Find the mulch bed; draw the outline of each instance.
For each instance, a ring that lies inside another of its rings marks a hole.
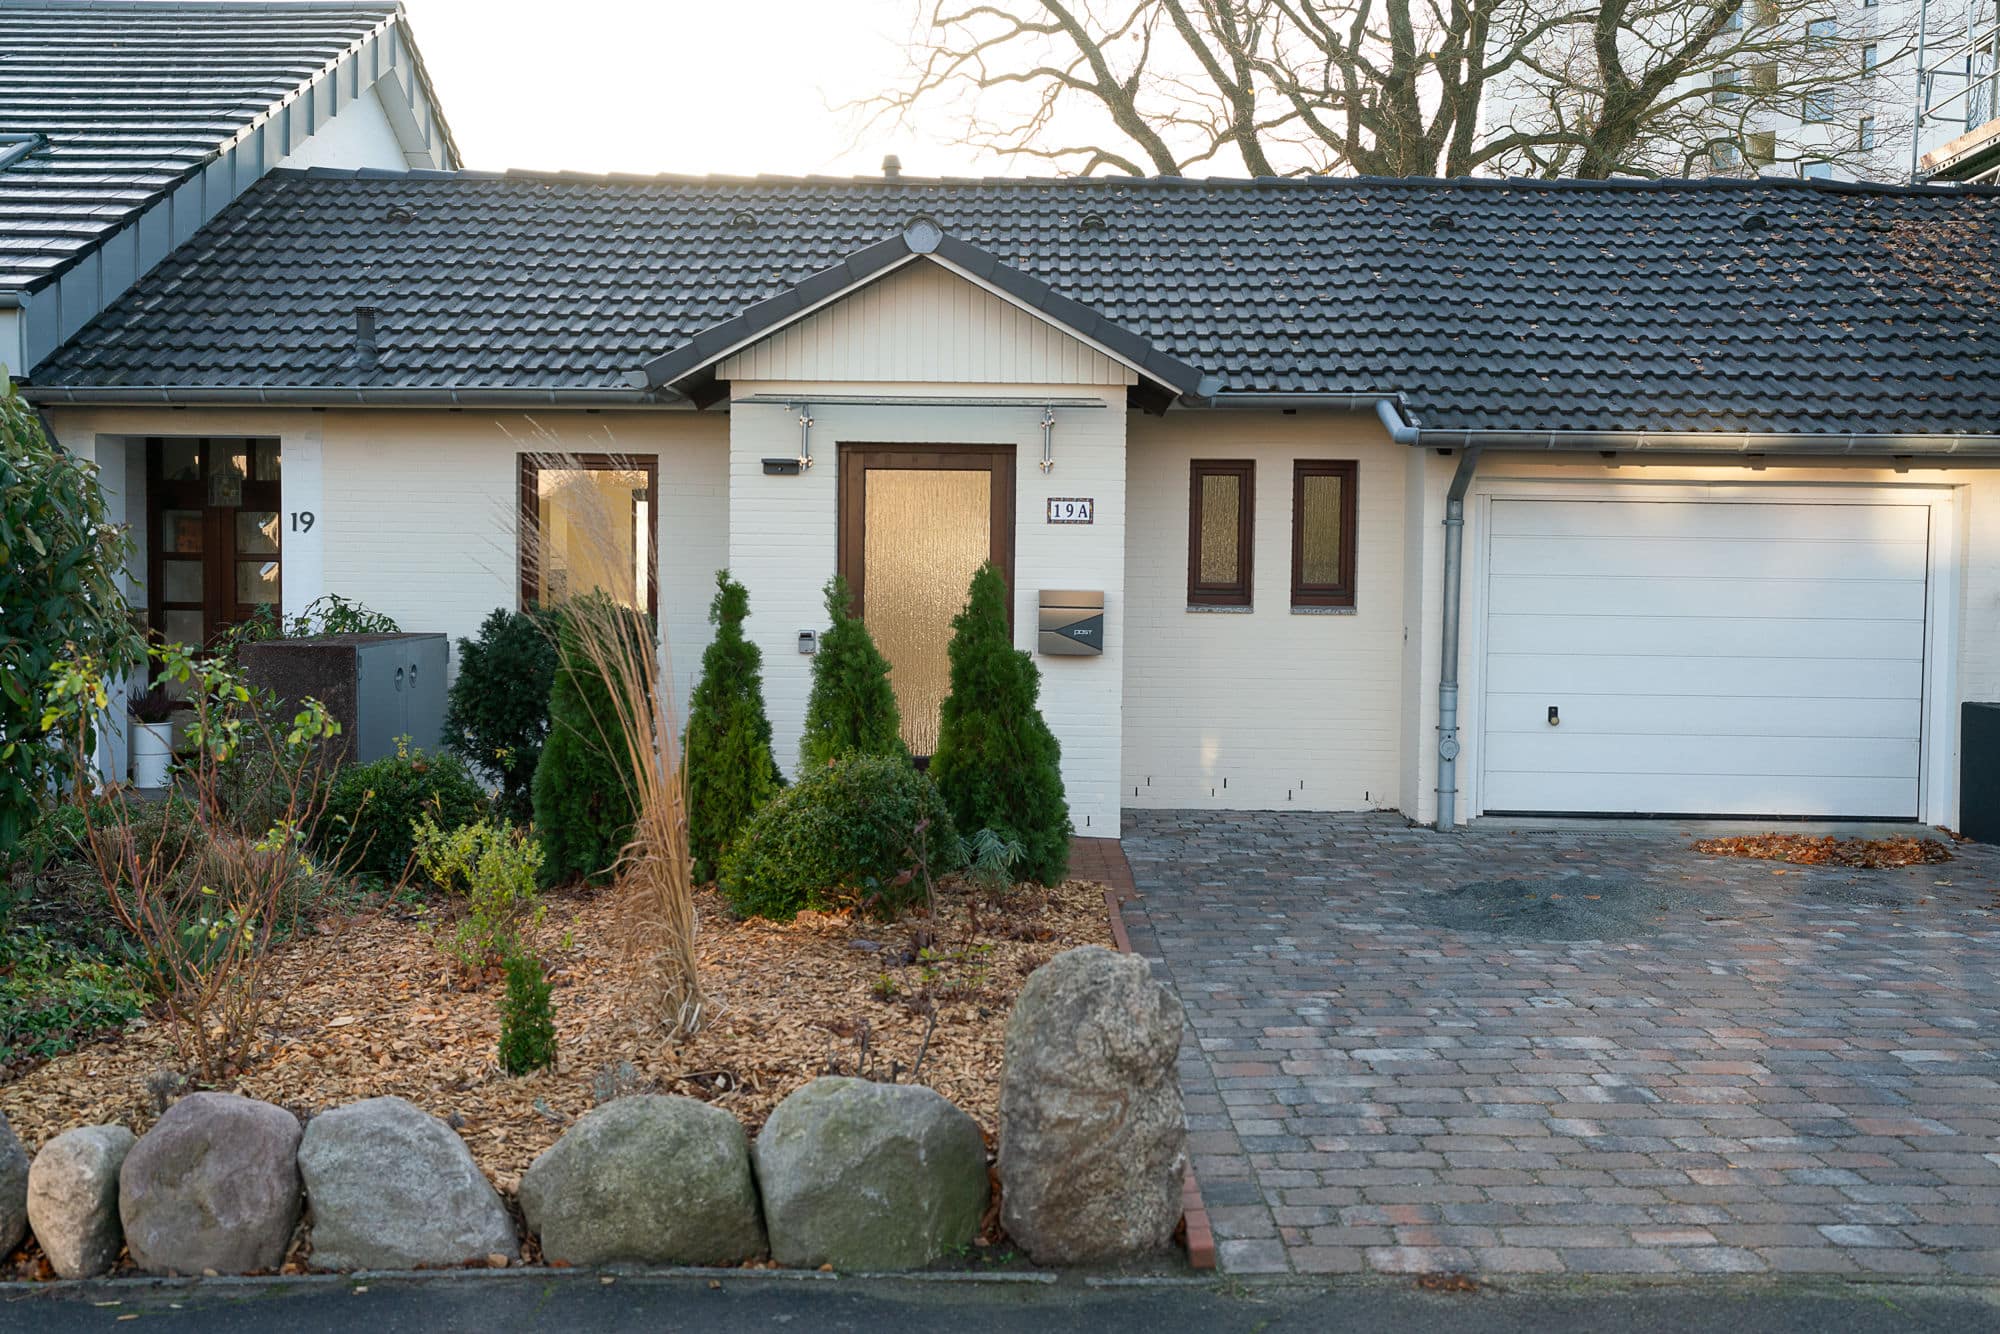
[[[1701,840],[1693,844],[1695,850],[1704,854],[1810,865],[1822,865],[1869,869],[1887,869],[1915,865],[1943,863],[1954,859],[1952,851],[1944,842],[1912,835],[1880,839],[1838,839],[1833,836],[1774,834]]]
[[[1065,948],[1111,943],[1101,886],[1074,880],[1050,891],[1022,888],[984,897],[959,888],[941,892],[940,919],[885,924],[845,914],[803,914],[793,924],[733,920],[712,890],[699,892],[701,972],[715,1015],[694,1038],[669,1042],[634,1003],[637,973],[615,946],[615,898],[609,891],[554,895],[537,940],[555,983],[558,1068],[519,1079],[496,1066],[498,979],[467,985],[430,942],[424,923],[390,907],[334,922],[280,951],[271,976],[287,998],[271,1017],[268,1048],[230,1088],[307,1114],[384,1093],[399,1095],[454,1124],[494,1183],[511,1192],[532,1160],[595,1103],[632,1091],[686,1094],[728,1108],[753,1132],[782,1097],[821,1073],[862,1074],[929,1085],[995,1132],[1005,1023],[1027,974]],[[142,1134],[157,1117],[177,1059],[166,1030],[142,1022],[103,1042],[34,1068],[0,1090],[0,1105],[31,1152],[63,1129],[117,1121]]]

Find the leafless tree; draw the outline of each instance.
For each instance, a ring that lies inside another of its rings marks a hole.
[[[909,78],[865,106],[872,115],[902,121],[924,113],[948,115],[966,146],[1075,172],[1428,175],[1505,174],[1544,176],[1676,175],[1822,160],[1867,176],[1907,115],[1884,104],[1876,74],[1908,56],[1907,19],[1827,0],[1138,0],[918,0]]]

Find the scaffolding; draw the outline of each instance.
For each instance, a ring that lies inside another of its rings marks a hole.
[[[2000,0],[1972,0],[1959,9],[1964,0],[1920,0],[1916,50],[1915,109],[1910,158],[1911,183],[1935,180],[1990,182],[2000,178]],[[1965,132],[1927,152],[1922,151],[1927,132],[1949,121],[1965,126]],[[1933,7],[1955,11],[1934,26]],[[1945,33],[1933,43],[1934,27]],[[1962,29],[1954,34],[1949,29],[1962,23]]]

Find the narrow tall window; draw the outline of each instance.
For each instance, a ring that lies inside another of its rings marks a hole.
[[[1355,606],[1356,462],[1349,460],[1296,460],[1294,466],[1291,600],[1294,608],[1351,608]]]
[[[1866,44],[1862,49],[1862,74],[1864,78],[1871,78],[1875,76],[1879,63],[1879,47],[1875,44]]]
[[[1873,150],[1876,146],[1876,119],[1872,117],[1862,117],[1859,123],[1858,145],[1861,150],[1866,151]]]
[[[657,613],[656,512],[658,456],[619,457],[594,455],[547,459],[525,454],[521,459],[520,567],[522,604],[553,606],[593,591],[604,591],[622,606],[652,614]]]
[[[1247,460],[1195,460],[1191,464],[1188,603],[1197,606],[1251,606],[1252,549],[1254,492],[1254,463]]]

